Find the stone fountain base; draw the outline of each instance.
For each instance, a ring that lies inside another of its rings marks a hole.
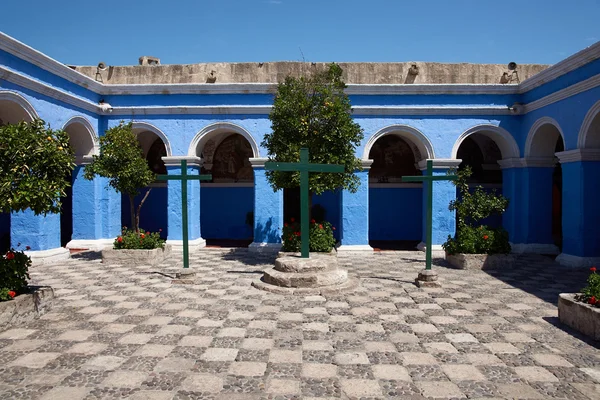
[[[329,255],[313,254],[308,258],[301,258],[297,256],[285,256],[277,258],[274,267],[265,270],[261,280],[253,282],[253,286],[259,289],[279,294],[300,295],[329,294],[334,294],[344,290],[352,289],[357,286],[357,280],[349,279],[347,270],[339,268],[337,257]]]

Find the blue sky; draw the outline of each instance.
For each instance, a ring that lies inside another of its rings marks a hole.
[[[2,20],[0,30],[64,63],[80,65],[96,65],[100,60],[112,65],[132,65],[142,55],[158,56],[163,64],[210,62],[313,61],[377,61],[381,62],[416,61],[490,63],[554,63],[600,40],[600,0],[532,0],[510,1],[475,0],[140,0],[44,0],[2,0]]]

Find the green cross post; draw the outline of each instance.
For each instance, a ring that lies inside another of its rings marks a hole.
[[[187,182],[195,180],[199,181],[212,179],[212,175],[187,175],[187,160],[181,160],[181,175],[157,175],[157,179],[161,181],[176,180],[181,180],[182,212],[183,246],[183,268],[189,268],[189,255],[188,232],[188,222],[187,191]]]
[[[300,148],[300,163],[267,162],[265,165],[265,170],[282,171],[300,171],[300,177],[301,211],[301,258],[309,258],[309,172],[319,172],[340,173],[344,172],[345,167],[343,165],[329,164],[313,164],[309,163],[309,150],[306,148]]]
[[[432,219],[433,197],[433,181],[451,181],[459,178],[455,175],[433,176],[433,160],[427,160],[427,166],[426,175],[422,176],[406,176],[402,177],[402,181],[407,182],[421,182],[426,183],[429,194],[427,203],[426,226],[426,270],[431,270],[432,260]]]

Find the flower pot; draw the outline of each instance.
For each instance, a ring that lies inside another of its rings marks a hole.
[[[0,331],[15,326],[32,321],[47,312],[51,307],[52,300],[54,297],[54,290],[50,287],[29,287],[29,293],[23,293],[15,297],[11,300],[0,302]]]
[[[560,322],[568,326],[597,341],[600,341],[600,308],[594,307],[588,304],[576,301],[574,293],[563,293],[559,295],[558,304],[558,313]]]
[[[163,249],[159,248],[153,249],[113,249],[111,248],[102,250],[102,262],[110,264],[136,265],[147,265],[154,266],[163,262],[167,256],[171,253],[171,245],[165,245]]]
[[[515,256],[511,254],[494,254],[490,255],[486,254],[464,254],[460,253],[451,255],[446,254],[446,259],[450,264],[459,269],[477,269],[481,270],[490,269],[505,269],[514,267],[515,263]]]

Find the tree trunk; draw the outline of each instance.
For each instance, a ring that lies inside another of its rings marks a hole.
[[[136,228],[136,232],[139,232],[139,228],[140,216],[141,209],[144,203],[148,197],[151,190],[151,189],[152,188],[148,189],[146,193],[142,199],[137,209],[137,211],[135,217]]]
[[[133,195],[129,195],[130,205],[130,228],[133,230],[138,231],[136,227],[135,220],[135,212],[134,201],[134,197]]]

